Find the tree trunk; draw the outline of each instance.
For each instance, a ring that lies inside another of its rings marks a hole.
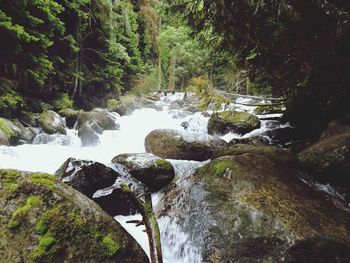
[[[169,69],[168,89],[170,91],[175,91],[176,77],[175,78],[176,61],[176,56],[174,50],[172,50],[170,54],[171,55]]]

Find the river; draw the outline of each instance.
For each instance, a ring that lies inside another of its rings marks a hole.
[[[204,116],[201,112],[192,113],[177,109],[173,110],[169,109],[171,102],[183,99],[184,93],[177,93],[164,96],[155,103],[162,111],[149,108],[138,109],[126,116],[115,115],[116,122],[120,125],[120,129],[115,131],[105,131],[99,137],[99,144],[92,147],[82,147],[77,130],[73,129],[67,129],[67,135],[38,135],[33,144],[28,144],[12,147],[0,146],[0,169],[8,168],[35,172],[39,171],[53,174],[65,160],[72,157],[97,161],[110,166],[112,158],[119,154],[126,153],[140,153],[145,152],[144,140],[148,133],[156,129],[172,129],[184,131],[183,123],[188,122],[187,132],[198,136],[207,134],[207,125],[209,118]],[[190,238],[176,222],[176,218],[162,217],[159,222],[161,232],[164,263],[198,263],[202,262],[199,249],[192,244]],[[177,184],[181,184],[185,179],[193,174],[197,168],[201,166],[204,162],[170,160],[175,169]],[[142,246],[148,254],[148,243],[146,234],[141,229],[125,222],[131,219],[141,218],[137,215],[126,217],[121,216],[115,217]],[[282,124],[274,125],[269,125],[269,121],[261,121],[261,128],[243,136],[246,137],[255,136],[272,129],[287,126]],[[239,110],[253,112],[254,107],[231,104],[227,107]],[[233,138],[242,138],[242,136],[231,133],[221,137],[228,142]],[[158,193],[153,196],[154,205],[157,204],[162,194]],[[241,104],[246,99],[240,99]],[[274,115],[275,118],[281,115]]]

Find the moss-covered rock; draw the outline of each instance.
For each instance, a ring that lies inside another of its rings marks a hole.
[[[0,140],[1,144],[8,145],[14,145],[18,144],[19,140],[21,139],[21,135],[22,135],[21,131],[14,123],[7,119],[3,118],[0,117],[0,132],[1,130],[0,136]]]
[[[122,116],[127,114],[127,109],[126,107],[121,100],[115,99],[111,99],[107,101],[107,107],[108,111],[112,112],[116,112],[120,115]]]
[[[79,116],[83,111],[81,110],[76,110],[68,108],[69,109],[63,109],[59,111],[59,113],[61,116],[65,118],[66,124],[68,128],[72,129],[77,121]]]
[[[165,214],[178,218],[180,225],[188,232],[193,243],[197,246],[203,257],[203,261],[208,262],[281,262],[287,249],[296,241],[318,237],[350,244],[350,215],[339,210],[317,193],[301,182],[296,176],[297,171],[292,167],[288,167],[261,154],[247,154],[222,157],[214,160],[200,168],[195,176],[191,178],[185,190],[174,189],[164,198],[162,207],[166,208]],[[168,209],[176,203],[177,207]],[[164,215],[164,210],[159,212]]]
[[[66,134],[65,125],[64,126],[64,121],[60,115],[53,111],[50,110],[42,112],[38,120],[39,124],[45,132],[49,134],[53,134],[57,133]]]
[[[121,164],[125,166],[129,169],[131,175],[141,182],[145,184],[151,191],[158,191],[162,188],[168,185],[174,178],[175,174],[174,169],[171,163],[152,154],[148,153],[141,153],[139,154],[122,154],[115,157],[112,161],[115,164]]]
[[[26,127],[18,120],[16,119],[11,121],[20,129],[21,133],[21,137],[19,143],[32,143],[35,137],[40,133],[40,129],[38,128],[30,127]]]
[[[215,153],[213,157],[217,157],[233,155],[238,155],[250,153],[251,154],[257,154],[262,155],[273,161],[286,166],[296,166],[297,162],[296,156],[291,151],[287,150],[274,146],[250,144],[243,144],[239,143],[224,147],[220,147],[216,148]]]
[[[212,114],[209,120],[208,125],[208,130],[209,134],[218,134],[223,135],[227,133],[232,132],[242,134],[244,134],[260,127],[260,120],[255,116],[246,112],[228,111],[221,112]]]
[[[342,134],[336,135],[322,140],[312,145],[304,150],[299,154],[298,159],[301,165],[315,176],[326,179],[331,182],[339,182],[346,185],[350,187],[350,131]]]
[[[277,105],[271,105],[268,104],[264,105],[260,105],[255,108],[254,113],[254,114],[258,115],[273,114],[278,113],[282,113],[284,109],[284,105],[283,104]]]
[[[182,133],[178,131],[174,130],[167,130],[157,129],[148,134],[145,140],[145,147],[147,152],[152,153],[162,158],[167,159],[194,160],[199,161],[203,161],[211,158],[214,153],[216,148],[220,146],[224,146],[228,143],[218,138],[210,136],[204,136],[200,134],[196,134]]]
[[[113,185],[116,180],[120,175],[112,169],[100,163],[92,161],[75,159],[76,158],[70,158],[66,160],[55,174],[58,178],[78,191],[91,198],[96,191]]]
[[[41,173],[29,173],[10,170],[0,170],[0,203],[2,210],[0,218],[0,257],[2,262],[115,262],[148,262],[148,258],[133,238],[114,220],[108,215],[96,204],[83,195],[61,182],[53,176]]]

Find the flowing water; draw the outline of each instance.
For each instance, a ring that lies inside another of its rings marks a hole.
[[[10,168],[28,171],[54,173],[66,159],[71,157],[97,161],[110,166],[112,158],[121,153],[145,153],[144,140],[147,134],[155,129],[172,129],[184,131],[183,123],[187,122],[187,132],[194,133],[198,136],[206,136],[208,118],[199,112],[195,113],[186,112],[180,109],[170,111],[169,106],[172,101],[183,99],[184,93],[177,93],[164,96],[156,104],[164,110],[158,110],[147,108],[135,110],[130,116],[116,116],[116,122],[120,125],[120,129],[115,131],[105,131],[99,137],[99,144],[93,147],[81,147],[81,142],[77,134],[77,130],[67,130],[67,135],[51,135],[41,134],[36,137],[33,144],[22,145],[14,147],[0,146],[0,169]],[[176,222],[176,218],[162,217],[159,222],[162,240],[164,263],[198,263],[202,262],[199,249],[192,244],[190,238]],[[177,185],[185,187],[186,178],[190,177],[198,167],[205,163],[201,162],[170,160],[174,166],[177,180]],[[133,225],[125,223],[129,220],[142,218],[138,215],[126,217],[120,216],[115,218],[129,231],[148,253],[148,243],[147,238],[141,227],[137,228]],[[244,138],[261,134],[269,130],[284,126],[280,124],[276,125],[269,125],[270,121],[262,121],[261,128],[243,136],[231,133],[221,137],[227,141],[236,138]],[[229,108],[251,112],[255,107],[241,106],[230,104]],[[153,195],[154,205],[160,200],[162,193]],[[242,98],[240,102],[245,102]]]

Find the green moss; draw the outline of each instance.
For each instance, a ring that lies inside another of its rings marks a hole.
[[[22,217],[26,215],[29,210],[40,205],[42,202],[42,200],[40,196],[29,196],[27,200],[25,205],[24,206],[19,208],[13,212],[12,217],[15,218]]]
[[[49,253],[50,248],[55,244],[56,240],[54,236],[50,233],[48,233],[43,236],[40,239],[38,247],[34,250],[32,254],[32,258],[35,260],[37,260],[45,256]]]
[[[21,221],[17,220],[18,219],[13,219],[13,221],[12,219],[8,225],[8,228],[11,229],[15,229],[21,225]]]
[[[10,199],[16,196],[20,187],[20,184],[18,183],[17,182],[21,175],[18,171],[14,170],[3,170],[1,173],[1,181],[3,185],[3,192],[4,196],[6,199]]]
[[[119,243],[113,240],[110,234],[106,235],[108,236],[104,236],[102,242],[106,250],[108,255],[111,256],[118,252],[119,251],[121,247]]]
[[[8,122],[9,124],[9,121],[3,118],[0,118],[0,130],[2,130],[5,135],[9,138],[10,138],[15,135],[15,132],[10,128]]]
[[[62,182],[61,182],[55,177],[49,174],[43,173],[34,173],[30,175],[29,178],[33,183],[43,185],[41,186],[45,186],[46,189],[53,190],[56,186],[58,184],[62,185]]]
[[[158,159],[157,161],[156,159],[156,166],[164,169],[171,169],[172,166],[170,162],[167,161],[162,159]]]
[[[213,169],[213,176],[217,177],[222,176],[222,174],[226,171],[227,167],[227,163],[223,162],[217,162],[219,163],[214,164]]]

